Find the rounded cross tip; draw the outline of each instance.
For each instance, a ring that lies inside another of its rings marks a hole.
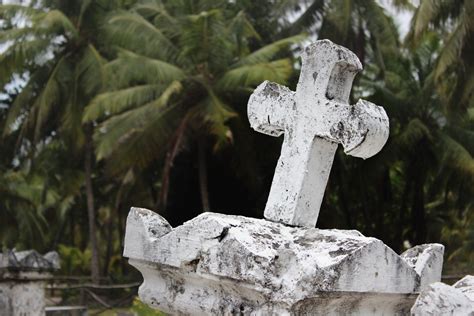
[[[247,113],[250,125],[256,131],[275,137],[282,135],[285,129],[286,123],[286,118],[294,107],[294,92],[286,87],[273,82],[265,81],[255,89],[249,99]]]
[[[314,56],[330,57],[335,63],[343,61],[356,67],[357,71],[361,71],[363,68],[361,63],[357,55],[350,50],[342,46],[338,45],[327,39],[319,40],[305,47],[301,56],[303,61],[307,58],[314,58]]]
[[[352,115],[357,115],[357,119],[351,119],[350,121],[352,125],[357,124],[360,133],[355,133],[357,136],[351,138],[350,136],[341,141],[345,153],[352,156],[366,159],[375,155],[383,148],[387,141],[389,136],[389,120],[387,114],[383,108],[365,100],[359,100],[356,105],[354,105],[355,110]]]

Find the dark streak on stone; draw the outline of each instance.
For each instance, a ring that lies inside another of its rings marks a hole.
[[[225,226],[227,227],[224,227],[221,233],[217,236],[211,239],[216,239],[220,242],[222,242],[222,241],[227,235],[229,231],[230,227],[229,226]]]

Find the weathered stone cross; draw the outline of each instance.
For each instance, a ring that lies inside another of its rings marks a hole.
[[[347,49],[326,40],[320,40],[306,47],[302,55],[302,67],[296,93],[278,84],[266,81],[259,85],[249,99],[248,108],[248,116],[252,128],[260,132],[273,136],[285,134],[280,158],[277,165],[264,215],[267,219],[297,226],[314,227],[317,221],[322,200],[337,146],[341,143],[346,154],[363,158],[371,157],[381,150],[387,140],[389,132],[389,120],[383,108],[361,99],[354,105],[348,104],[352,84],[355,74],[363,69],[358,57]]]

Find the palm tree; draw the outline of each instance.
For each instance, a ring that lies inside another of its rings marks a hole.
[[[472,58],[474,51],[474,45],[472,41],[474,34],[474,23],[471,18],[474,14],[474,4],[472,1],[440,0],[435,1],[427,0],[422,0],[416,11],[411,23],[411,30],[407,37],[407,42],[412,46],[416,46],[422,36],[427,32],[434,29],[442,35],[443,43],[443,49],[441,50],[435,66],[435,78],[439,92],[446,100],[447,110],[452,112],[465,113],[468,108],[473,106],[474,102],[474,62]]]
[[[29,5],[0,5],[0,17],[5,21],[0,37],[1,43],[7,47],[0,57],[0,84],[3,88],[17,74],[29,74],[26,84],[15,97],[9,109],[4,128],[4,137],[13,134],[17,134],[22,148],[30,152],[28,157],[32,158],[54,138],[61,139],[68,147],[73,156],[82,156],[85,178],[84,182],[86,191],[90,246],[92,251],[91,269],[93,280],[97,282],[99,275],[99,255],[97,249],[93,183],[93,145],[92,140],[93,128],[92,124],[82,124],[82,111],[91,98],[102,89],[104,77],[103,72],[104,59],[99,52],[97,35],[97,31],[108,11],[118,7],[120,1],[104,0],[95,1],[67,2],[56,0],[34,1]]]
[[[433,66],[437,63],[438,52],[442,49],[439,38],[435,33],[431,32],[424,35],[416,49],[411,51],[405,50],[398,57],[387,60],[386,65],[385,78],[383,82],[375,80],[377,71],[371,76],[369,70],[361,83],[373,91],[373,99],[386,107],[391,119],[391,138],[386,149],[382,153],[381,159],[387,167],[402,170],[403,189],[399,191],[398,218],[399,227],[403,227],[409,213],[412,227],[409,239],[418,243],[425,243],[428,235],[435,239],[434,233],[429,231],[429,222],[433,223],[440,217],[447,217],[446,210],[450,208],[446,196],[458,196],[472,193],[472,188],[466,183],[472,183],[474,176],[474,161],[467,136],[472,133],[467,129],[452,123],[445,111],[444,99],[435,91],[436,70]],[[397,243],[401,244],[403,237],[399,230]],[[468,200],[458,207],[462,209],[470,204]],[[452,185],[454,178],[455,182],[464,183],[462,187]]]
[[[251,40],[259,40],[259,36],[248,20],[244,12],[235,12],[226,1],[176,1],[170,2],[148,1],[138,5],[128,12],[117,12],[110,17],[105,27],[106,40],[117,45],[118,58],[103,66],[109,77],[108,91],[94,98],[86,109],[83,122],[99,122],[95,134],[97,159],[107,159],[110,171],[121,173],[133,168],[143,170],[158,158],[164,159],[159,203],[163,210],[166,206],[170,171],[175,158],[184,144],[197,144],[200,194],[203,210],[208,211],[210,207],[207,186],[206,156],[211,145],[214,152],[233,141],[233,133],[228,124],[230,120],[238,118],[233,106],[235,98],[240,95],[248,96],[254,87],[267,78],[284,84],[293,72],[292,59],[279,57],[293,44],[302,40],[303,35],[283,39],[251,52],[249,46]]]
[[[378,1],[372,0],[294,0],[290,1],[280,1],[278,7],[285,22],[281,34],[294,34],[295,32],[308,31],[320,39],[329,39],[354,51],[364,65],[370,59],[370,63],[377,63],[382,70],[384,69],[384,57],[398,47],[399,37],[397,29],[392,19],[385,11],[383,7]],[[396,3],[398,8],[406,8],[410,6],[409,1],[403,0]]]

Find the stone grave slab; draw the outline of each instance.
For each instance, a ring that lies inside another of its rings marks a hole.
[[[143,275],[145,281],[139,291],[140,298],[149,305],[166,312],[190,314],[230,314],[242,312],[246,314],[295,314],[319,312],[372,314],[404,312],[408,313],[423,282],[423,276],[417,269],[431,276],[439,271],[443,261],[430,259],[442,255],[444,248],[440,245],[424,245],[429,251],[413,251],[409,259],[398,255],[378,239],[366,237],[354,230],[323,230],[315,228],[293,227],[270,221],[239,216],[210,213],[205,213],[173,229],[163,217],[149,210],[132,207],[127,220],[124,255]]]

